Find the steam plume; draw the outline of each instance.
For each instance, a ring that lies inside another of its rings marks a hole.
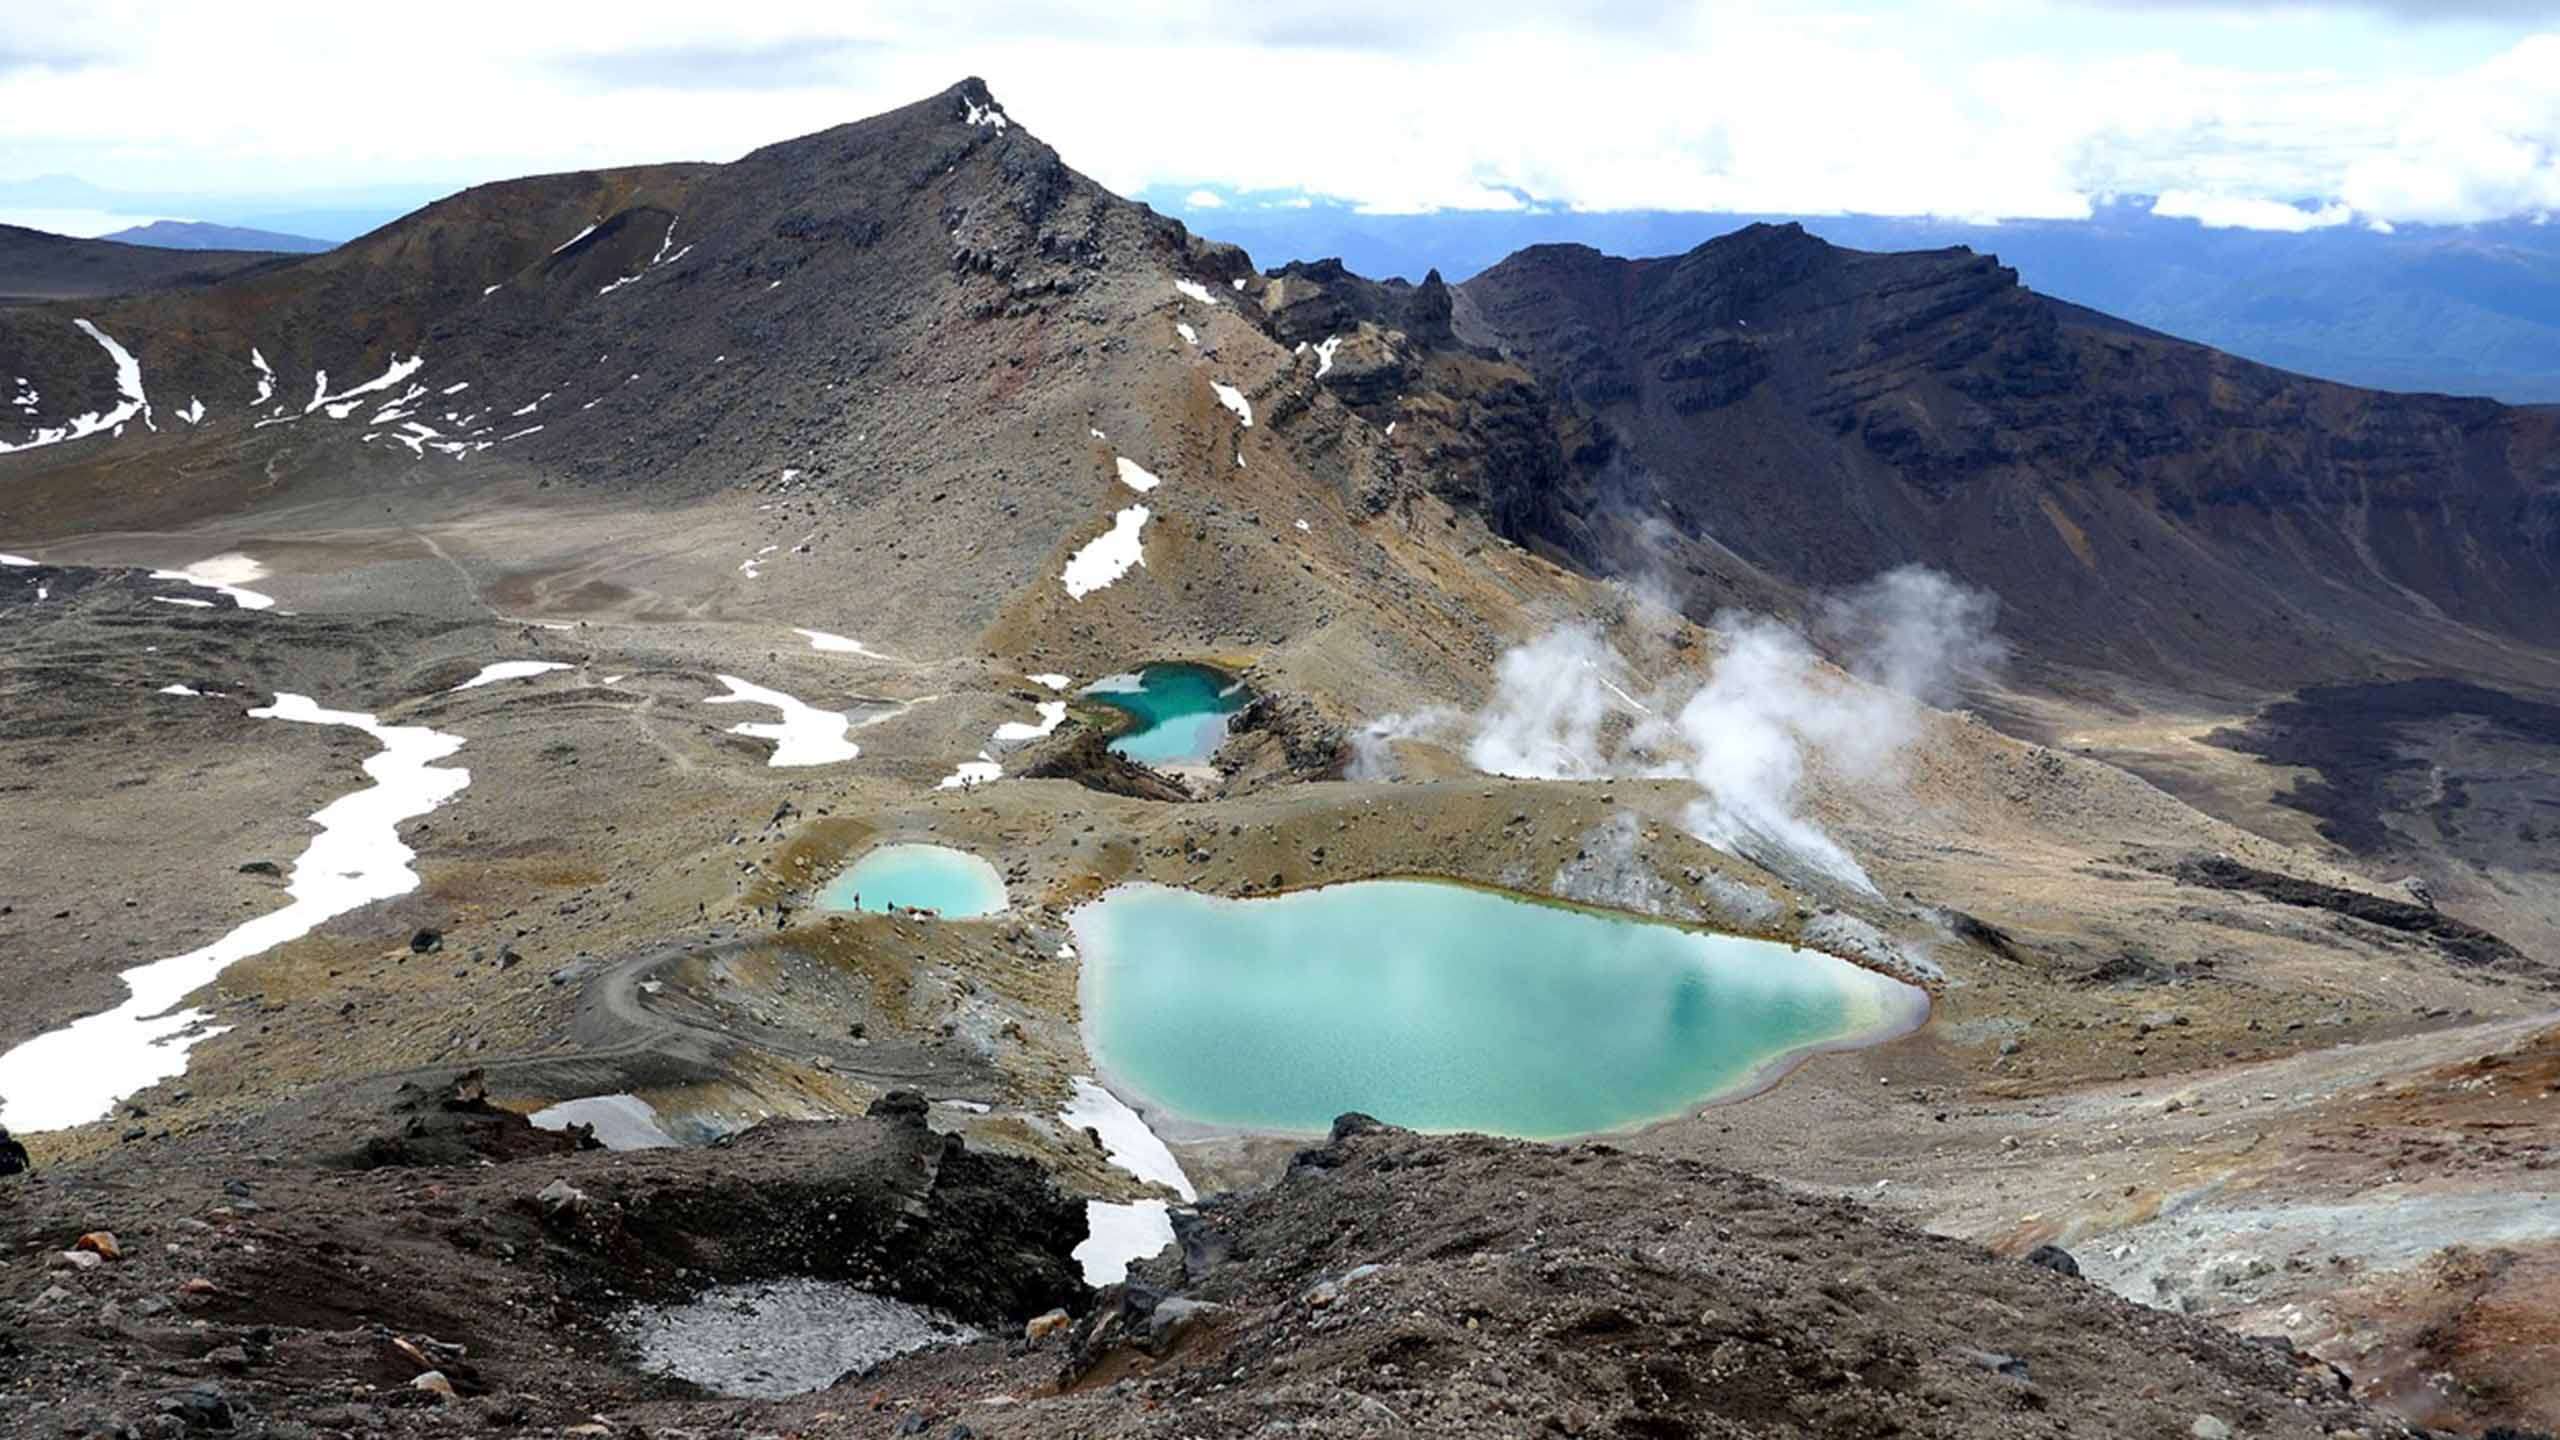
[[[1943,702],[1995,664],[2006,649],[1991,632],[1996,600],[1916,565],[1895,570],[1820,605],[1816,625],[1863,685],[1825,669],[1806,635],[1766,617],[1730,612],[1716,618],[1726,649],[1702,679],[1641,700],[1625,658],[1590,624],[1566,624],[1504,654],[1496,668],[1494,693],[1474,718],[1467,757],[1479,770],[1524,778],[1581,779],[1618,775],[1687,778],[1700,789],[1684,820],[1698,838],[1771,864],[1808,871],[1869,893],[1876,887],[1855,859],[1802,810],[1799,795],[1810,766],[1856,785],[1897,784],[1900,754],[1919,730],[1919,702]]]

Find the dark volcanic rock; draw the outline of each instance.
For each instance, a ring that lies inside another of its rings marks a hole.
[[[2182,883],[2255,894],[2278,903],[2325,911],[2359,922],[2426,939],[2457,964],[2530,975],[2552,984],[2560,982],[2549,966],[2529,958],[2494,934],[2446,915],[2429,906],[2395,900],[2263,870],[2225,856],[2189,856],[2167,870]]]
[[[534,1127],[523,1115],[490,1104],[481,1072],[471,1069],[440,1083],[403,1082],[391,1105],[392,1128],[368,1136],[330,1162],[351,1169],[457,1166],[562,1153],[595,1146],[591,1130],[553,1131]]]
[[[1277,1186],[1202,1201],[1200,1218],[1228,1241],[1225,1257],[1179,1292],[1137,1283],[1107,1294],[1067,1347],[1064,1387],[1044,1354],[1004,1359],[995,1343],[905,1358],[865,1382],[891,1409],[935,1409],[988,1434],[1111,1437],[1254,1434],[1279,1418],[1317,1434],[1705,1436],[1909,1434],[1972,1437],[2189,1435],[2199,1415],[2227,1419],[2235,1432],[2313,1439],[2353,1428],[2377,1437],[2411,1433],[2284,1355],[2203,1322],[2126,1303],[2096,1287],[1882,1218],[1843,1198],[1810,1196],[1704,1165],[1626,1154],[1608,1145],[1540,1146],[1468,1136],[1424,1137],[1350,1116]],[[999,1384],[1016,1400],[999,1407],[946,1400],[983,1395]]]

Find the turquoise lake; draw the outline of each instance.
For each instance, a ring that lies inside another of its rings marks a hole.
[[[1820,952],[1566,907],[1444,882],[1376,879],[1261,899],[1233,900],[1147,884],[1120,887],[1069,916],[1083,965],[1080,983],[1086,1046],[1116,1086],[1174,1115],[1219,1128],[1316,1133],[1353,1109],[1411,1128],[1549,1139],[1628,1128],[1761,1083],[1785,1060],[1810,1050],[1868,1042],[1898,1033],[1926,1012],[1924,992]]]
[[[934,844],[904,843],[879,846],[863,855],[854,865],[836,875],[820,893],[817,904],[823,909],[880,913],[894,907],[934,910],[943,918],[969,918],[1002,912],[1010,902],[1002,877],[987,860],[960,850]]]
[[[1112,740],[1110,750],[1149,765],[1195,764],[1207,761],[1226,740],[1228,718],[1252,698],[1240,681],[1215,669],[1186,662],[1149,665],[1133,676],[1116,676],[1097,682],[1083,693],[1089,698],[1133,717],[1136,727]]]

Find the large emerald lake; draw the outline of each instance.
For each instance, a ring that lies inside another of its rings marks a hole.
[[[1086,1045],[1119,1089],[1175,1116],[1219,1129],[1320,1132],[1340,1113],[1357,1110],[1406,1127],[1551,1139],[1627,1128],[1750,1088],[1802,1053],[1874,1041],[1902,1031],[1926,1012],[1924,992],[1827,954],[1435,881],[1374,879],[1266,898],[1229,899],[1147,884],[1122,886],[1069,916],[1083,964],[1080,982]]]

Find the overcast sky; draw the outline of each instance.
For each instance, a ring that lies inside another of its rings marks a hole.
[[[118,190],[314,192],[385,183],[444,189],[523,173],[671,159],[716,159],[913,100],[978,73],[1016,119],[1115,190],[1170,186],[1225,192],[1309,192],[1380,210],[1516,206],[1522,196],[1582,208],[2069,218],[2107,194],[2162,194],[2163,209],[2226,224],[2467,221],[2560,211],[2560,3],[2442,0],[1940,0],[1936,3],[1519,3],[1515,0],[1322,0],[1230,6],[1199,0],[986,0],[955,6],[623,0],[611,6],[448,0],[431,7],[264,0],[252,7],[179,0],[0,0],[0,180],[66,173]]]

